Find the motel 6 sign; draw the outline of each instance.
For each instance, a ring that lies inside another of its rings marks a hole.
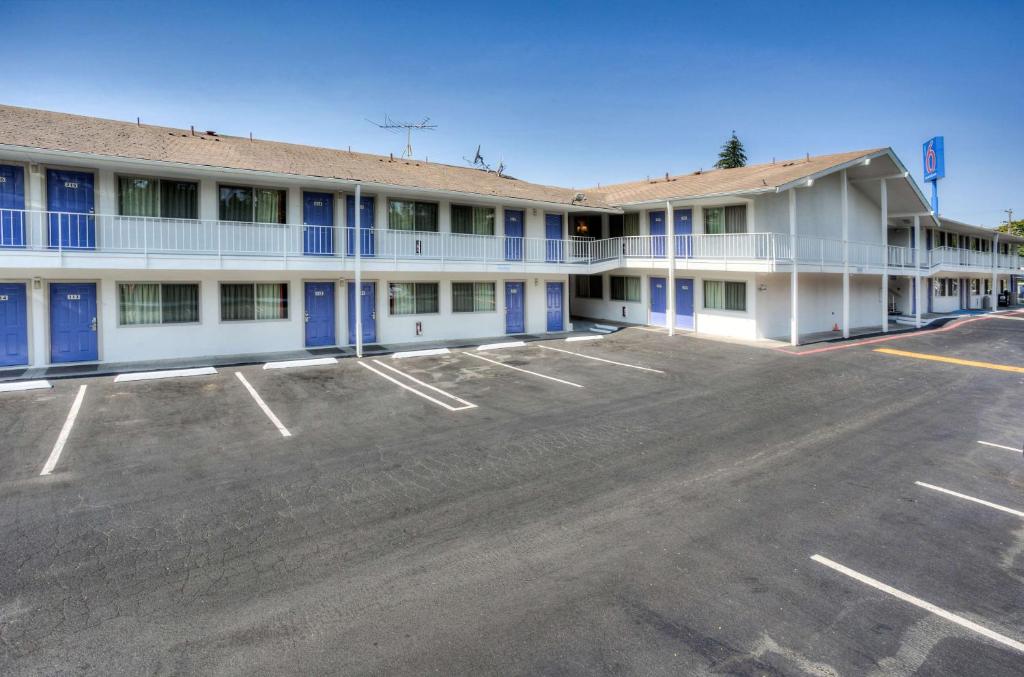
[[[924,182],[932,182],[944,177],[945,173],[944,164],[944,137],[937,136],[927,141],[923,145],[923,155],[924,177]]]

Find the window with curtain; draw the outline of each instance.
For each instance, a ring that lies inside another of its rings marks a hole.
[[[286,191],[278,189],[226,186],[221,186],[219,190],[220,205],[219,209],[220,220],[277,224],[285,224],[287,220],[286,207]]]
[[[389,283],[389,311],[391,315],[435,314],[439,312],[439,283]]]
[[[972,295],[976,295],[980,293],[980,280],[976,278],[972,278],[970,282],[970,292]]]
[[[494,235],[495,229],[495,210],[491,207],[483,207],[460,205],[451,205],[451,228],[453,233],[483,235]]]
[[[640,213],[627,213],[623,215],[623,236],[638,236],[640,233]]]
[[[582,275],[575,278],[575,294],[577,298],[584,298],[603,299],[603,278],[599,275]]]
[[[704,292],[704,308],[709,309],[741,311],[746,311],[746,282],[721,281],[705,280],[703,284]]]
[[[493,312],[496,308],[495,282],[452,282],[453,312]]]
[[[199,321],[198,284],[126,283],[120,283],[118,287],[119,315],[119,324],[126,326],[185,323],[195,323]]]
[[[641,300],[641,278],[629,276],[610,276],[610,296],[611,300],[638,302]]]
[[[388,227],[393,230],[438,232],[438,205],[434,203],[429,203],[400,200],[390,200],[388,204]]]
[[[118,195],[119,213],[124,216],[134,216],[191,219],[198,219],[198,184],[193,182],[166,180],[144,177],[118,177]]]
[[[270,320],[288,319],[288,283],[223,283],[220,288],[221,298],[221,321]]]
[[[730,234],[747,232],[746,217],[746,205],[735,205],[724,207],[712,207],[704,208],[704,233],[709,234]]]

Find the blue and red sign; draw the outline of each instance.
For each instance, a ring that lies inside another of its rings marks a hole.
[[[935,181],[945,176],[944,157],[944,137],[937,135],[923,144],[923,155],[924,177],[925,182]]]

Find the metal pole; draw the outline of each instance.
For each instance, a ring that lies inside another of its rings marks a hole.
[[[356,183],[354,201],[354,224],[349,224],[353,229],[353,238],[355,253],[355,287],[353,296],[355,305],[354,313],[355,323],[356,356],[362,358],[362,303],[361,270],[361,185]]]
[[[798,299],[798,268],[797,243],[796,198],[796,188],[790,188],[789,194],[790,247],[792,259],[791,278],[791,294],[790,303],[791,307],[790,330],[790,342],[792,346],[797,346],[799,342]]]
[[[675,307],[676,303],[675,292],[675,245],[674,212],[670,202],[666,200],[665,207],[666,229],[668,236],[668,283],[667,298],[668,302],[667,315],[668,332],[670,336],[674,336],[675,330]]]
[[[882,260],[883,270],[881,283],[882,295],[882,332],[888,332],[889,328],[888,285],[889,280],[888,275],[888,225],[887,220],[888,208],[887,185],[886,179],[882,178],[880,182],[880,211],[882,252],[883,256]]]
[[[914,215],[914,239],[915,249],[913,253],[913,257],[915,270],[915,288],[914,292],[915,296],[914,300],[915,308],[915,327],[919,329],[921,327],[922,303],[922,298],[921,287],[922,283],[920,254],[922,250],[921,246],[920,215]]]

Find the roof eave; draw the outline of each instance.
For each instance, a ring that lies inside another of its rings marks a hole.
[[[476,198],[528,206],[556,206],[572,211],[620,213],[622,209],[612,206],[604,206],[582,203],[562,202],[467,191],[456,191],[371,181],[355,178],[312,175],[228,167],[221,166],[139,158],[7,144],[0,144],[0,151],[28,154],[32,156],[50,156],[57,160],[63,158],[83,161],[98,160],[107,162],[136,164],[141,167],[165,167],[243,176],[257,176],[271,179],[293,181],[304,178],[320,182],[342,184],[338,187],[359,185],[378,189],[468,200]],[[29,157],[27,161],[36,161]]]

